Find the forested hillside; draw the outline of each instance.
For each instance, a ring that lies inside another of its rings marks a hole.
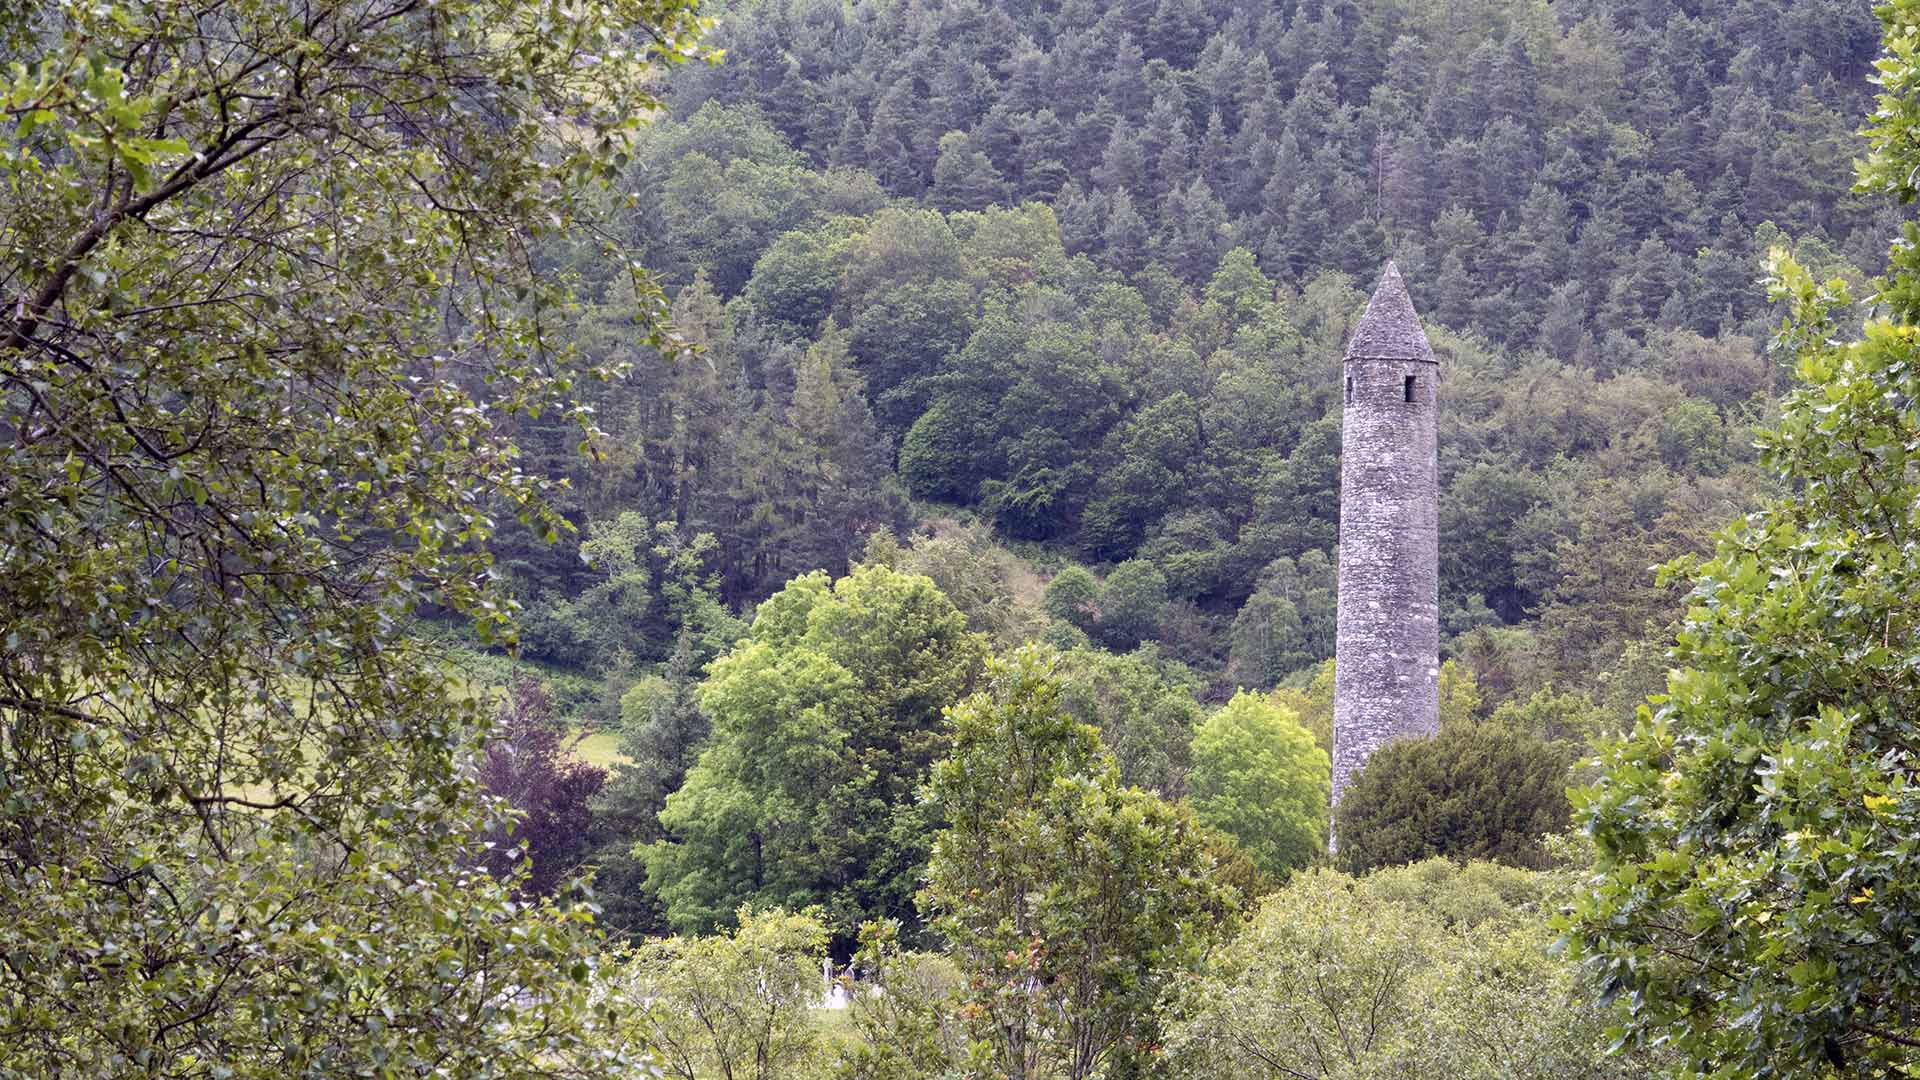
[[[1201,674],[1208,694],[1271,685],[1330,656],[1338,465],[1337,359],[1363,294],[1389,255],[1403,268],[1441,353],[1444,627],[1483,677],[1521,690],[1555,679],[1585,687],[1675,613],[1647,569],[1689,550],[1756,495],[1748,427],[1768,410],[1781,373],[1762,353],[1774,317],[1756,285],[1766,247],[1785,243],[1818,271],[1860,280],[1879,266],[1891,210],[1847,193],[1877,27],[1863,4],[1824,4],[1222,4],[740,4],[718,10],[724,63],[681,70],[626,172],[622,242],[665,276],[682,333],[705,348],[695,364],[663,363],[588,309],[575,336],[589,351],[637,364],[637,376],[596,402],[606,438],[591,466],[568,460],[572,439],[555,430],[546,468],[572,478],[576,539],[513,547],[504,560],[530,610],[527,656],[592,671],[665,661],[683,621],[670,581],[706,573],[716,602],[737,612],[809,568],[842,572],[875,529],[908,537],[924,519],[974,515],[1050,575],[1071,561],[1120,578],[1138,613],[1100,624],[1093,596],[1079,627],[1108,649],[1149,641]],[[553,257],[593,278],[600,243]],[[649,556],[656,531],[679,555]]]
[[[999,648],[1038,638],[1072,651],[1088,694],[1079,710],[1122,753],[1123,779],[1180,795],[1200,712],[1243,688],[1284,691],[1326,745],[1339,490],[1338,358],[1375,276],[1389,256],[1401,265],[1441,358],[1442,629],[1452,716],[1493,716],[1569,748],[1626,724],[1637,701],[1660,688],[1681,588],[1657,584],[1654,567],[1707,549],[1709,534],[1772,490],[1751,446],[1787,375],[1765,347],[1780,315],[1757,286],[1766,249],[1785,245],[1818,274],[1865,282],[1898,213],[1848,191],[1878,25],[1863,4],[1227,4],[748,3],[708,9],[724,61],[676,70],[620,176],[607,229],[543,249],[551,271],[584,286],[558,337],[630,377],[586,388],[599,430],[582,458],[570,424],[522,417],[513,432],[576,528],[547,539],[512,527],[493,543],[497,569],[524,607],[518,654],[562,678],[561,712],[622,740],[623,756],[591,831],[617,925],[660,926],[662,896],[699,877],[701,926],[754,890],[712,889],[740,836],[712,835],[704,869],[657,860],[649,886],[630,845],[713,827],[685,810],[657,819],[714,729],[704,668],[752,630],[754,606],[810,570],[840,577],[858,562],[924,574]],[[614,249],[658,270],[691,359],[634,344],[621,319],[627,284],[603,255]],[[1131,703],[1115,712],[1112,667],[1125,663]],[[925,840],[883,842],[910,866]],[[882,909],[912,915],[894,886]],[[756,790],[722,782],[701,799]]]
[[[1365,3],[1303,0],[1252,5],[1187,0],[1109,3],[755,3],[730,5],[715,36],[729,63],[679,78],[672,98],[681,117],[708,103],[755,105],[810,167],[866,171],[890,194],[948,212],[1040,199],[1056,208],[1066,249],[1121,272],[1203,285],[1228,246],[1245,245],[1272,276],[1297,283],[1328,267],[1369,279],[1389,252],[1399,259],[1423,313],[1445,325],[1605,371],[1631,363],[1631,345],[1658,331],[1735,332],[1759,309],[1750,274],[1763,222],[1796,237],[1819,238],[1862,267],[1878,262],[1886,218],[1847,194],[1877,26],[1864,2],[1747,0],[1732,4],[1591,2]],[[656,252],[708,270],[723,291],[743,283],[748,264],[686,241],[669,213]]]

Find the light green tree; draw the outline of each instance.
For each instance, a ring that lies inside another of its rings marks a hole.
[[[1565,747],[1582,756],[1588,753],[1592,740],[1608,732],[1610,722],[1615,732],[1625,726],[1625,711],[1616,724],[1590,697],[1577,691],[1558,692],[1549,683],[1523,701],[1515,699],[1502,703],[1485,722],[1494,728],[1528,734],[1555,745]]]
[[[1184,809],[1138,789],[1123,788],[1094,728],[1077,721],[1062,707],[1054,657],[1035,645],[989,665],[986,689],[952,708],[953,753],[935,766],[929,789],[934,808],[946,817],[920,900],[968,981],[962,1008],[970,1034],[970,1066],[983,1075],[1032,1080],[1130,1074],[1157,1056],[1158,1010],[1180,975],[1195,968],[1233,903],[1232,894],[1214,881],[1202,830]]]
[[[1639,1054],[1610,1055],[1609,1010],[1597,1007],[1575,964],[1555,953],[1544,911],[1562,901],[1571,883],[1564,875],[1437,859],[1356,879],[1324,869],[1301,875],[1264,901],[1245,930],[1210,956],[1205,973],[1189,985],[1167,1041],[1176,1075],[1201,1075],[1228,1080],[1366,1080],[1391,1077],[1461,1077],[1476,1080],[1637,1080],[1672,1064],[1671,1059]]]
[[[922,1080],[944,1076],[966,1062],[966,1036],[960,1005],[967,980],[951,959],[942,953],[912,951],[901,948],[899,923],[888,920],[863,925],[854,965],[861,975],[857,991],[850,996],[848,1020],[857,1037],[842,1048],[831,1074],[839,1080]]]
[[[469,615],[497,638],[510,632],[508,604],[489,590],[485,544],[498,513],[519,513],[548,534],[562,527],[497,425],[537,408],[568,414],[579,362],[546,332],[571,299],[566,280],[535,265],[537,245],[561,232],[593,235],[591,180],[611,175],[627,134],[651,108],[658,63],[688,56],[699,23],[681,0],[585,0],[565,8],[495,0],[315,4],[285,0],[54,0],[0,6],[0,104],[9,133],[0,161],[0,600],[0,905],[0,1074],[43,1077],[160,1076],[522,1075],[629,1070],[585,1008],[586,912],[521,907],[477,866],[487,811],[467,767],[491,703],[460,700],[441,661],[406,637],[421,603]],[[658,292],[640,283],[637,336],[666,347]]]
[[[792,908],[822,905],[830,928],[850,942],[861,923],[876,918],[914,919],[912,897],[926,861],[931,829],[913,794],[950,741],[940,711],[972,690],[986,656],[984,641],[928,579],[870,564],[833,583],[820,571],[795,579],[760,606],[748,636],[713,664],[697,696],[712,725],[710,740],[658,819],[671,838],[646,848],[649,878],[675,927],[692,933],[718,925],[741,903]]]
[[[1793,491],[1719,535],[1713,556],[1698,567],[1665,696],[1641,711],[1631,734],[1605,747],[1598,782],[1576,793],[1577,818],[1597,843],[1597,873],[1567,920],[1571,939],[1607,990],[1631,1002],[1624,1035],[1632,1044],[1669,1040],[1712,1077],[1909,1075],[1920,1066],[1919,979],[1912,962],[1920,845],[1920,787],[1914,783],[1914,717],[1920,714],[1920,677],[1912,599],[1920,587],[1920,480],[1915,473],[1914,401],[1920,398],[1920,258],[1910,223],[1891,251],[1892,276],[1878,287],[1877,312],[1855,340],[1842,341],[1848,290],[1839,278],[1821,284],[1779,250],[1772,257],[1772,293],[1791,308],[1779,341],[1797,357],[1800,383],[1760,442],[1763,459]],[[1862,187],[1913,202],[1920,159],[1920,2],[1901,0],[1880,7],[1885,29],[1880,104],[1867,131],[1874,149],[1860,169]]]
[[[1340,874],[1322,871],[1302,876],[1263,903],[1248,929],[1212,957],[1196,997],[1202,1004],[1170,1033],[1176,1061],[1203,1062],[1213,1075],[1238,1078],[1343,1077],[1356,1075],[1372,1054],[1396,1033],[1420,971],[1429,961],[1438,929],[1431,917],[1373,897]]]
[[[1277,688],[1271,695],[1276,702],[1294,712],[1313,735],[1318,745],[1331,755],[1335,676],[1335,662],[1329,659],[1307,672],[1298,673],[1288,686]]]
[[[657,1047],[670,1076],[683,1080],[791,1080],[819,1062],[825,1050],[822,1033],[810,1014],[824,994],[823,969],[828,931],[817,918],[776,908],[758,912],[745,906],[735,913],[736,930],[703,937],[675,937],[646,942],[598,974],[601,994],[627,1009],[625,1024]]]
[[[1325,849],[1330,791],[1330,759],[1292,712],[1264,696],[1242,691],[1204,721],[1194,739],[1190,801],[1199,820],[1232,836],[1261,872],[1278,877],[1308,865]]]
[[[566,614],[591,631],[595,655],[605,667],[617,670],[632,666],[636,659],[651,660],[671,655],[670,648],[683,643],[693,651],[695,665],[704,665],[741,634],[744,626],[717,597],[718,577],[709,568],[718,547],[712,534],[689,535],[669,521],[653,522],[634,512],[626,512],[589,524],[588,537],[579,544],[579,559],[594,570],[595,580],[563,608]]]

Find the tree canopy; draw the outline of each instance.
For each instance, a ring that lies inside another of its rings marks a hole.
[[[989,665],[985,688],[950,710],[954,749],[934,769],[929,794],[948,825],[939,833],[921,901],[968,981],[962,1013],[971,1037],[970,1062],[996,1076],[1077,1080],[1140,1069],[1157,1055],[1157,1008],[1182,973],[1193,969],[1236,898],[1211,876],[1212,859],[1189,812],[1148,792],[1119,786],[1117,768],[1092,727],[1078,721],[1063,707],[1054,658],[1039,646],[1027,646]]]
[[[0,7],[0,104],[11,132],[0,162],[0,596],[0,896],[11,915],[0,929],[0,1073],[58,1077],[120,1074],[337,1075],[377,1071],[512,1075],[632,1066],[585,1005],[585,911],[522,906],[478,866],[488,809],[466,764],[488,721],[486,704],[454,693],[447,668],[406,630],[422,608],[455,612],[497,637],[509,633],[507,601],[490,589],[484,543],[502,512],[549,533],[566,524],[542,500],[554,481],[523,470],[502,427],[535,410],[585,420],[569,402],[591,366],[550,334],[571,286],[533,263],[534,244],[564,229],[591,234],[596,180],[610,176],[665,64],[691,55],[700,23],[680,0],[587,0],[556,22],[531,5],[486,1],[55,2]],[[659,293],[633,268],[625,301],[638,335],[665,346]]]
[[[1175,1068],[1230,1080],[1329,1080],[1381,1076],[1611,1080],[1663,1075],[1678,1063],[1672,1052],[1609,1053],[1608,1012],[1596,1006],[1574,963],[1554,954],[1542,910],[1563,903],[1574,883],[1569,876],[1434,859],[1356,879],[1323,869],[1300,875],[1261,904],[1245,930],[1210,956],[1204,974],[1186,987],[1184,1006],[1167,1040]]]
[[[1325,849],[1328,799],[1331,791],[1330,759],[1292,712],[1268,699],[1243,691],[1206,719],[1195,736],[1191,802],[1198,819],[1232,836],[1261,872],[1278,877],[1311,864]]]
[[[864,565],[835,583],[819,572],[797,578],[761,605],[747,637],[712,665],[698,692],[713,733],[658,819],[669,837],[647,849],[648,877],[676,928],[705,931],[727,919],[739,904],[826,908],[830,926],[849,943],[862,922],[878,918],[914,919],[912,900],[931,845],[931,825],[913,796],[949,743],[941,711],[971,691],[987,654],[983,639],[965,629],[965,620],[927,578]]]

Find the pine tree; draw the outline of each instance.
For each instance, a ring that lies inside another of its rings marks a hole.
[[[1147,192],[1145,155],[1139,138],[1128,125],[1117,125],[1112,130],[1099,166],[1093,173],[1093,179],[1100,190],[1110,194],[1125,192],[1135,195]]]
[[[1006,189],[1005,181],[986,154],[977,149],[967,134],[954,130],[941,138],[939,157],[933,171],[933,183],[926,196],[927,203],[946,212],[983,210],[1003,200]]]
[[[1147,223],[1135,208],[1133,199],[1124,187],[1112,193],[1106,224],[1102,232],[1104,263],[1123,273],[1134,273],[1144,267],[1148,258],[1150,237]]]
[[[1174,271],[1188,281],[1202,281],[1211,276],[1218,266],[1221,254],[1231,245],[1232,237],[1224,207],[1203,180],[1197,179],[1170,197],[1160,254]]]

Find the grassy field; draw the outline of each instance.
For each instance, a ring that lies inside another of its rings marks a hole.
[[[573,746],[574,755],[595,765],[610,769],[617,764],[627,763],[628,759],[619,750],[619,735],[611,732],[591,732]]]

